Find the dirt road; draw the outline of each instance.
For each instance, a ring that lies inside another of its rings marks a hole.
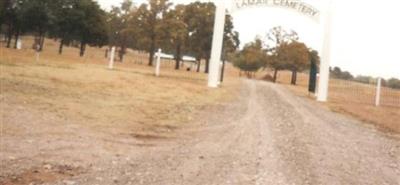
[[[32,182],[48,184],[158,184],[162,185],[183,184],[187,185],[258,184],[379,184],[400,185],[400,136],[381,132],[368,125],[345,116],[333,113],[312,101],[294,96],[284,88],[270,83],[246,80],[239,100],[230,104],[211,108],[201,113],[199,121],[176,131],[174,137],[155,135],[125,135],[93,132],[72,123],[67,127],[55,118],[48,116],[39,118],[36,113],[14,106],[6,107],[11,113],[7,115],[2,115],[5,121],[22,126],[29,135],[15,142],[16,136],[8,135],[2,136],[3,150],[0,156],[3,170],[0,174],[0,181],[4,184],[22,184]],[[17,115],[29,120],[36,120],[29,127],[12,119]],[[51,129],[42,126],[54,122]],[[50,129],[51,133],[44,137],[42,133],[48,133]]]

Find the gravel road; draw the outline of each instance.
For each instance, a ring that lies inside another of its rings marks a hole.
[[[151,137],[135,138],[128,136],[100,134],[74,126],[66,129],[58,126],[67,133],[78,133],[79,137],[66,142],[72,135],[66,134],[57,134],[58,139],[47,141],[53,144],[46,146],[45,141],[38,138],[33,142],[42,142],[40,151],[21,141],[19,148],[4,152],[1,159],[5,167],[0,178],[7,179],[22,163],[26,166],[37,166],[50,164],[44,168],[59,168],[66,165],[77,173],[46,184],[110,184],[209,185],[237,184],[250,185],[281,184],[285,185],[298,184],[325,184],[396,185],[400,184],[400,136],[381,132],[369,125],[345,116],[332,112],[313,101],[295,96],[281,86],[264,82],[244,80],[240,99],[233,103],[213,107],[201,113],[199,121],[177,131],[179,134],[174,138]],[[6,149],[12,145],[12,136],[2,139]],[[13,160],[7,157],[14,155]],[[35,157],[34,161],[27,158]]]

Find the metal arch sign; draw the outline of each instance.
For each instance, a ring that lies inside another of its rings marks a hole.
[[[319,22],[320,16],[320,12],[318,9],[307,3],[303,2],[299,0],[234,0],[232,10],[233,11],[249,7],[262,6],[277,7],[289,9],[297,12],[309,17],[318,22]]]

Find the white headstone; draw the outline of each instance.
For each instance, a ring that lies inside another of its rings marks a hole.
[[[114,47],[112,47],[109,61],[109,66],[108,67],[109,69],[113,69],[115,54],[115,52],[116,48]]]
[[[17,41],[17,49],[20,50],[22,49],[22,41],[23,40],[19,39]]]
[[[161,58],[162,52],[161,54],[162,50],[160,49],[158,49],[157,56],[156,65],[155,74],[157,77],[160,76],[160,72]]]

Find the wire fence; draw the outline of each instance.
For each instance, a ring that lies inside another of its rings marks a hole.
[[[379,106],[385,106],[396,107],[400,108],[400,90],[386,87],[380,87],[380,93],[378,93],[378,87],[377,83],[365,84],[349,80],[331,79],[329,89],[330,87],[329,96],[329,100],[338,102],[340,101],[344,101],[349,104],[353,103],[357,104],[372,105],[376,105],[377,102]]]
[[[384,87],[382,87],[381,92],[380,101],[380,105],[385,106],[389,106],[396,107],[400,108],[400,91],[399,89],[395,89]]]

